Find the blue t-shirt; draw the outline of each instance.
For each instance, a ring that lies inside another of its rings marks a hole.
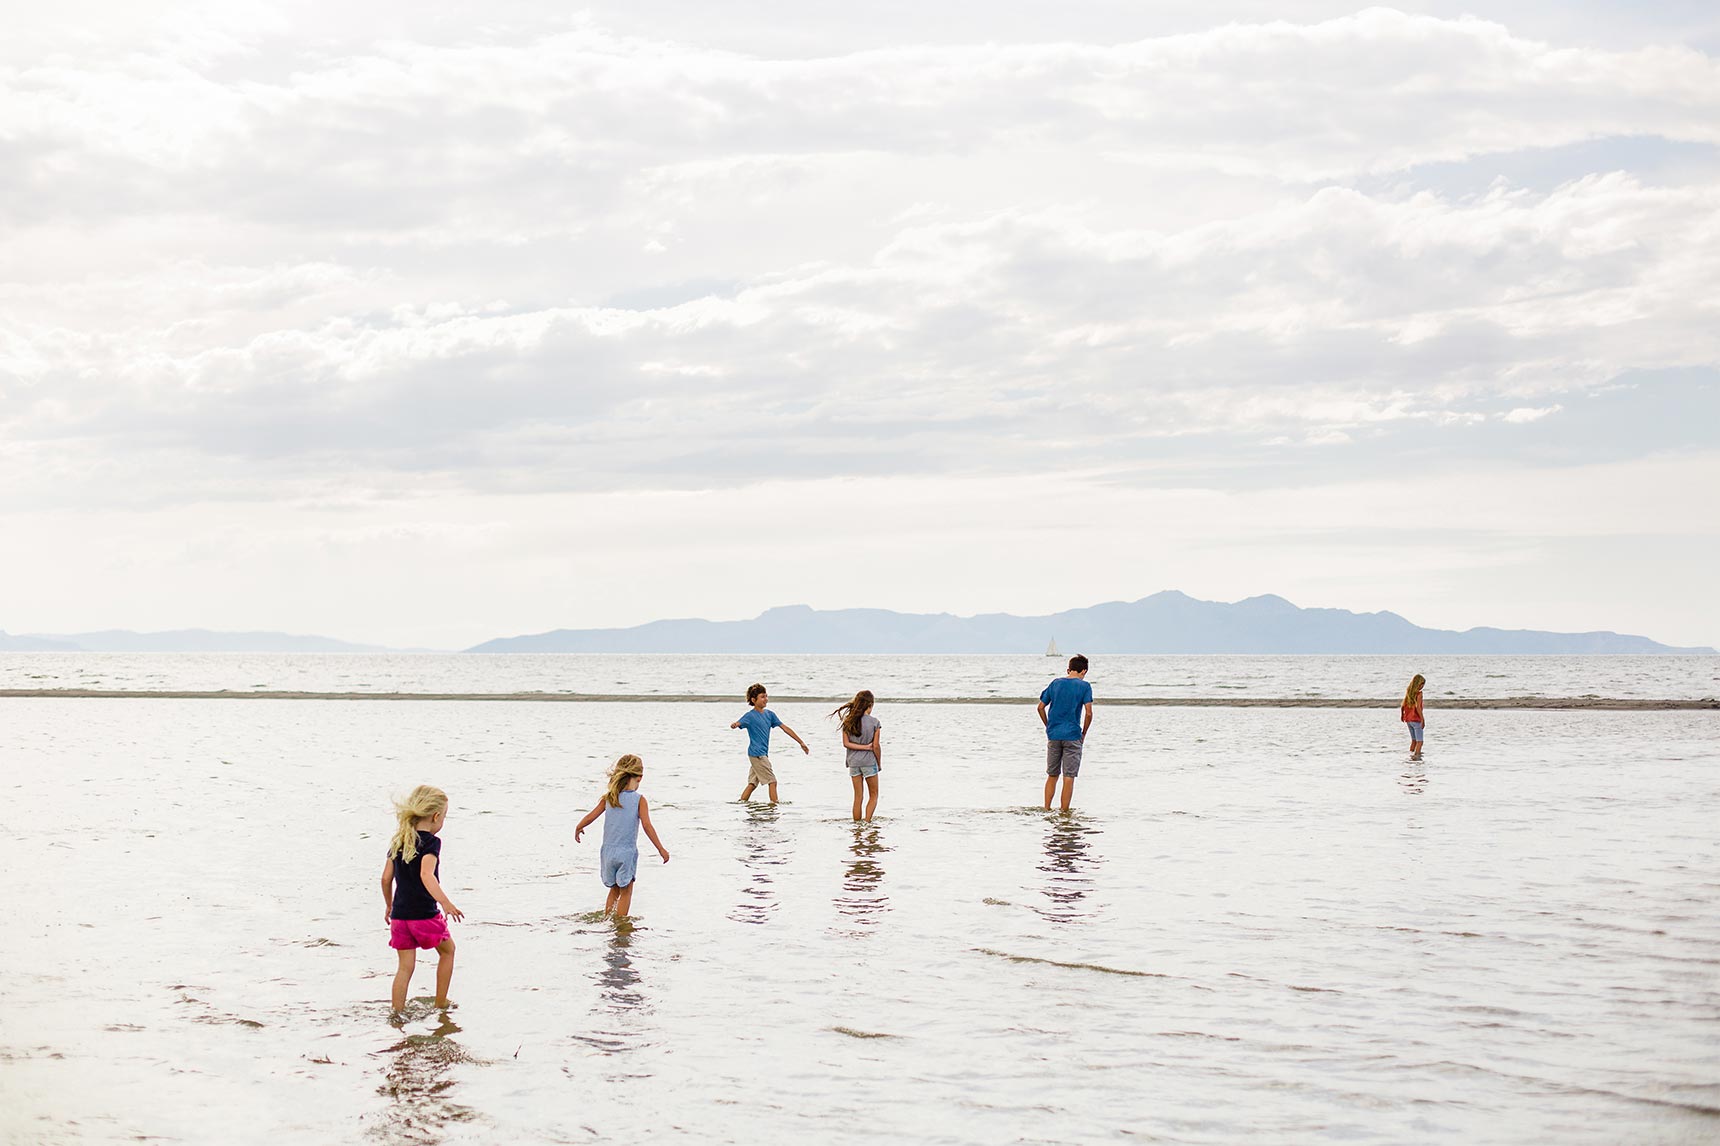
[[[1093,689],[1085,680],[1066,676],[1052,681],[1041,694],[1040,701],[1047,706],[1048,725],[1046,729],[1048,740],[1078,740],[1082,738],[1082,720],[1084,707],[1093,701]]]
[[[768,708],[762,711],[752,708],[738,720],[738,725],[749,733],[748,755],[752,757],[767,757],[769,750],[770,729],[781,725],[780,719]]]

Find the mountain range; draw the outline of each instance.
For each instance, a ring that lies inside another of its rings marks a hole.
[[[817,610],[801,605],[773,608],[750,620],[715,622],[697,619],[663,620],[629,628],[566,630],[491,640],[466,651],[477,653],[1032,653],[1055,641],[1066,653],[1117,654],[1635,654],[1714,653],[1712,648],[1676,648],[1642,637],[1606,632],[1570,633],[1474,628],[1462,632],[1418,627],[1395,613],[1300,607],[1269,594],[1231,603],[1201,601],[1174,590],[1129,602],[1112,602],[1043,616],[910,614],[874,609]]]
[[[1712,654],[1713,648],[1676,648],[1643,637],[1606,632],[1570,633],[1474,628],[1460,632],[1419,627],[1392,612],[1358,613],[1338,609],[1302,608],[1271,594],[1228,604],[1201,600],[1167,590],[1132,602],[1111,602],[1043,616],[908,614],[878,609],[817,610],[801,605],[773,608],[749,620],[715,622],[701,619],[664,620],[627,628],[562,630],[490,640],[464,651],[475,653],[1034,653],[1055,641],[1066,653],[1125,654]],[[0,634],[0,651],[339,653],[403,651],[321,637],[269,632],[220,632],[194,629],[144,633],[120,630],[70,634]]]

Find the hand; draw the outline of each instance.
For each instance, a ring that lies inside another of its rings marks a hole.
[[[385,926],[391,929],[393,920],[391,914],[391,909],[385,909]]]
[[[670,855],[668,851],[663,849],[658,849],[663,863],[668,863],[670,859]]]
[[[802,746],[803,754],[809,754],[810,750],[809,746],[802,740],[800,744],[801,748]]]
[[[575,834],[575,839],[576,843],[581,841],[583,829],[582,827],[576,827]]]
[[[463,921],[464,913],[459,909],[450,903],[445,906],[445,912],[449,919],[456,922]]]

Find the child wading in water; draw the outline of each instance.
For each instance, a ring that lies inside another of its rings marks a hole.
[[[641,827],[666,864],[671,857],[661,843],[649,816],[648,803],[638,790],[643,774],[643,762],[637,755],[628,754],[619,758],[610,772],[607,789],[594,808],[575,827],[575,841],[580,841],[582,834],[601,814],[604,818],[603,838],[600,854],[600,873],[604,885],[609,888],[604,909],[605,916],[625,917],[629,914],[638,860],[637,834]]]
[[[769,760],[770,729],[779,727],[802,747],[804,754],[811,750],[798,735],[766,707],[768,700],[767,689],[761,684],[753,684],[747,689],[746,698],[751,710],[730,725],[731,729],[746,729],[749,735],[749,771],[747,783],[740,797],[742,801],[748,800],[760,783],[767,785],[770,802],[774,804],[778,798],[777,778]]]
[[[1090,665],[1087,657],[1077,654],[1069,660],[1067,676],[1052,681],[1041,694],[1037,711],[1047,734],[1047,768],[1042,808],[1050,810],[1060,775],[1062,779],[1060,809],[1065,812],[1070,810],[1075,781],[1079,774],[1085,739],[1093,719],[1093,689],[1085,680]]]
[[[454,966],[455,948],[446,920],[460,921],[464,915],[445,894],[438,877],[441,842],[438,836],[446,818],[448,801],[443,790],[421,784],[402,802],[396,802],[398,827],[392,838],[381,878],[386,920],[390,928],[390,946],[398,951],[398,967],[393,983],[391,1001],[395,1012],[403,1012],[419,948],[434,949],[441,955],[437,966],[435,1006],[449,1007],[448,991]]]
[[[837,708],[830,714],[841,719],[841,737],[853,790],[852,820],[870,822],[873,818],[878,800],[881,763],[881,724],[871,713],[874,703],[874,694],[868,690],[860,690],[852,701]],[[862,784],[870,795],[862,817]]]
[[[1420,674],[1416,674],[1409,683],[1400,710],[1400,720],[1408,726],[1411,739],[1411,760],[1420,760],[1423,746],[1424,717],[1423,694],[1426,679]]]

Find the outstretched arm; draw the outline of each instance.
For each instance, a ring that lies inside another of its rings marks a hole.
[[[606,800],[601,797],[592,810],[576,825],[575,834],[575,841],[579,843],[583,831],[593,823],[604,812]]]
[[[446,895],[435,875],[438,857],[432,853],[423,857],[421,868],[422,881],[426,890],[441,907],[450,919],[458,921],[463,920],[463,914]]]
[[[664,863],[668,862],[671,857],[662,844],[655,830],[649,815],[648,803],[645,797],[641,796],[639,802],[640,824],[650,841],[657,849]]]
[[[809,754],[810,748],[802,738],[791,728],[785,724],[779,724],[779,726],[784,732],[801,746],[804,754]]]

